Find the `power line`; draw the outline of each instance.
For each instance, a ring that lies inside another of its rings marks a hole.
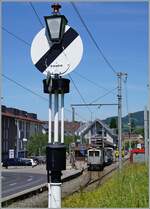
[[[72,78],[71,75],[68,75],[72,82],[76,90],[80,96],[82,101],[83,101],[84,104],[86,104],[86,102],[79,90]],[[87,108],[92,115],[92,112],[88,106]]]
[[[87,81],[91,83],[97,87],[101,89],[103,89],[107,91],[108,91],[108,89],[100,85],[89,79],[77,72],[73,72],[76,74],[80,77]]]
[[[109,67],[113,72],[113,73],[117,74],[116,70],[114,69],[112,65],[108,60],[104,54],[102,50],[97,43],[93,36],[88,27],[84,21],[77,8],[74,2],[71,2],[72,5],[74,9],[79,17],[79,18],[84,26],[91,39],[98,50],[100,54],[103,58]]]
[[[83,120],[87,121],[86,120],[86,119],[79,114],[75,112],[75,116],[76,115]],[[72,113],[72,111],[66,108],[65,109],[65,110]]]
[[[36,96],[37,96],[46,101],[47,101],[49,100],[44,97],[40,95],[28,88],[18,82],[3,74],[2,75],[3,77],[10,81],[14,83],[25,90],[35,95]]]
[[[45,98],[40,95],[39,95],[33,91],[24,86],[16,81],[7,76],[3,74],[2,76],[6,78],[8,80],[23,88],[24,89],[33,94],[40,97],[41,98],[47,101],[48,103],[48,99]],[[2,28],[2,29],[12,36],[18,40],[22,42],[28,46],[32,45],[30,44],[21,38],[17,36],[13,33],[8,31],[8,30],[3,27]],[[79,116],[82,120],[83,118],[83,117],[76,113],[75,114]],[[71,110],[67,110],[65,107],[66,110],[72,113],[72,111]]]
[[[3,27],[1,28],[4,30],[12,36],[16,38],[18,40],[29,46],[30,46],[30,44],[21,38],[10,32],[8,30]],[[84,103],[86,103],[84,99],[76,85],[71,76],[69,74],[69,76],[73,83],[75,87],[83,102]],[[16,81],[15,81],[12,79],[7,76],[5,77],[5,75],[3,75],[5,78],[7,77],[7,79],[13,82],[14,81],[14,83],[19,84],[20,87],[22,87],[27,90],[30,90],[30,92],[33,91],[25,87],[21,84],[20,84]],[[92,103],[105,96],[110,93],[112,93],[112,90],[108,92],[100,97],[99,97],[93,101],[92,102]],[[80,77],[83,76],[81,77],[87,80],[90,82],[96,84],[94,85],[98,85],[92,81],[91,81],[80,74]],[[88,108],[88,109],[92,115],[92,111]],[[33,93],[34,95],[38,95],[34,92]],[[42,98],[46,99],[43,97],[42,97]],[[39,96],[41,97],[40,94]]]
[[[23,39],[11,32],[6,29],[7,28],[2,27],[2,29],[15,38],[20,41],[29,46],[31,46],[31,44],[27,42]],[[91,80],[80,74],[76,72],[73,72],[76,74],[85,80],[86,80],[96,86],[101,89],[103,89],[107,91],[108,91],[108,89],[98,84]],[[34,10],[36,11],[35,8]]]
[[[76,72],[73,72],[82,78],[86,80],[99,88],[103,89],[107,91],[109,90],[104,87],[97,84],[93,81],[90,80],[84,76],[83,76],[80,74]],[[44,27],[44,26],[41,21],[39,16],[36,10],[31,2],[29,2],[32,8],[36,15],[36,16],[38,19],[41,25]]]
[[[7,77],[8,76],[2,75],[6,78],[11,81],[30,92],[31,94],[31,91],[34,95],[39,96],[43,99],[47,100],[48,102],[48,100],[40,95],[39,95],[31,90],[25,87],[12,79]],[[29,46],[32,44],[30,44],[21,38],[17,36],[11,32],[10,32],[5,28],[3,27],[1,28],[12,36],[19,40],[20,41],[21,41],[27,45]],[[86,103],[84,99],[76,85],[71,76],[69,74],[69,76],[73,83],[75,87],[83,102]],[[96,84],[96,83],[86,78],[80,74],[80,76],[78,72],[78,75],[83,78],[97,86],[99,86],[99,88],[103,88],[103,89],[107,90],[106,88]],[[39,21],[42,26],[43,28],[43,26],[42,22],[41,22],[39,17],[36,11],[31,2],[30,3],[30,4],[37,17]],[[93,101],[93,102],[98,100],[99,99],[103,97],[109,93],[113,91],[110,91],[108,92],[104,95]],[[92,115],[92,111],[88,108],[88,109],[91,113]]]
[[[27,42],[23,39],[13,33],[9,31],[5,28],[2,26],[2,30],[3,30],[9,34],[14,37],[18,40],[29,46],[31,45],[31,44]]]
[[[80,74],[76,72],[75,73],[84,79],[93,84],[99,88],[103,89],[109,92],[106,92],[108,93],[100,97],[101,98],[110,93],[112,93],[112,90],[110,91],[104,87],[101,86],[95,83],[95,82],[88,79],[84,76],[83,76]],[[69,76],[73,83],[76,89],[82,100],[84,104],[86,104],[85,100],[82,95],[75,83],[70,75]],[[38,19],[39,21],[40,19],[40,18],[37,13],[35,9],[31,3],[29,4],[33,7],[32,8],[34,11]],[[88,106],[87,108],[92,115],[92,112],[89,108]],[[74,6],[74,5],[72,2],[73,6]],[[92,35],[91,32],[90,35]],[[92,39],[94,38],[92,37],[91,37]],[[85,23],[84,25],[86,26]],[[87,26],[86,28],[88,29]],[[89,29],[88,31],[90,32]],[[98,47],[97,43],[96,44]],[[97,99],[96,100],[97,102]]]
[[[95,99],[91,102],[89,103],[91,104],[96,102],[100,99],[106,96],[111,93],[118,88],[116,87],[114,88],[103,95]]]
[[[31,2],[29,2],[29,3],[35,14],[41,26],[44,27],[43,23],[42,23],[38,14],[36,10]]]
[[[85,100],[82,95],[75,83],[70,75],[69,76],[72,81],[72,82],[76,89],[82,100],[84,104],[86,104]],[[101,86],[96,84],[95,82],[91,81],[80,74],[79,73],[75,73],[77,74],[81,77],[92,83],[100,88],[102,88],[106,90],[108,90],[106,88],[102,87]],[[40,18],[36,11],[31,2],[30,3],[30,4],[36,15],[38,19],[39,21],[40,19]],[[88,106],[87,108],[92,115],[92,112]],[[40,22],[41,24],[41,21]]]
[[[34,90],[29,89],[23,85],[13,79],[9,77],[4,74],[2,74],[3,77],[13,83],[27,91],[34,95],[39,97],[41,99],[45,100],[47,103],[49,100],[42,96],[33,91]],[[85,118],[83,118],[80,114],[76,113],[75,113],[78,117],[85,120]],[[71,113],[72,113],[72,111],[66,108],[64,108],[65,110]]]

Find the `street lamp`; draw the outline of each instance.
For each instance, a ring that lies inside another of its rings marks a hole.
[[[51,6],[53,9],[53,15],[49,16],[44,16],[45,21],[46,25],[46,33],[48,40],[52,42],[53,43],[57,44],[61,43],[61,41],[63,37],[63,35],[65,31],[65,27],[68,21],[67,20],[65,16],[59,14],[59,9],[62,7],[58,4],[55,4]]]

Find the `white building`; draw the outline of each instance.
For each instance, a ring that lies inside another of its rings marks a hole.
[[[105,123],[98,119],[94,120],[96,121],[90,122],[89,122],[80,127],[76,132],[76,135],[80,137],[81,143],[91,144],[97,137],[105,140],[109,144],[113,146],[118,144],[118,137],[114,132],[114,130],[109,128]]]

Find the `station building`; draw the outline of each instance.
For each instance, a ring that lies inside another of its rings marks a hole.
[[[14,108],[9,108],[3,105],[2,106],[2,134],[1,147],[2,161],[10,156],[9,155],[9,150],[14,150],[14,157],[26,157],[27,153],[26,148],[27,142],[32,135],[42,133],[43,123],[43,122],[37,119],[37,114],[33,113],[29,113],[25,111]]]

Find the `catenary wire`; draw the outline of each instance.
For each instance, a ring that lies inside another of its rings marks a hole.
[[[102,86],[97,84],[93,81],[80,74],[81,73],[73,72],[82,78],[86,80],[99,88],[103,89],[107,91],[110,91],[108,89]],[[37,12],[36,11],[36,10],[33,6],[31,2],[30,6],[31,4],[32,8],[34,11],[38,19],[39,21],[40,19],[40,23],[41,22],[40,18]]]
[[[116,87],[112,89],[103,95],[102,95],[99,97],[90,102],[90,104],[92,104],[96,102],[100,99],[106,96],[111,93],[117,89],[117,87]]]
[[[27,42],[23,39],[19,37],[13,33],[9,31],[4,27],[2,25],[2,30],[3,30],[18,40],[22,42],[28,46],[31,46],[31,44]]]
[[[96,86],[102,89],[105,89],[107,92],[108,90],[107,94],[106,95],[109,93],[112,93],[112,91],[108,91],[109,90],[107,89],[106,88],[101,86],[90,80],[78,73],[76,73],[76,74],[89,82],[90,82]],[[71,76],[69,76],[73,83],[73,84],[75,87],[83,102],[84,103],[86,103],[85,100],[82,95],[80,91],[73,80]],[[92,112],[88,106],[87,108],[92,115]],[[103,94],[102,98],[104,96]]]
[[[13,79],[9,77],[4,74],[2,74],[3,77],[8,80],[12,82],[21,87],[27,91],[37,96],[46,101],[47,101],[49,100],[44,97],[40,95],[28,88],[18,82]]]
[[[3,27],[1,28],[16,39],[22,42],[28,46],[31,46],[31,44],[30,44],[21,38],[17,36],[13,33],[8,31],[8,30]],[[109,91],[107,94],[100,96],[103,97],[109,93]],[[11,77],[10,79],[12,80]],[[15,82],[17,83],[16,80]],[[81,74],[80,73],[80,75],[81,75]],[[26,87],[25,86],[25,88],[26,88]],[[70,111],[71,113],[71,110]],[[76,114],[77,114],[77,113],[76,112]],[[81,116],[80,115],[80,117],[81,117]]]
[[[27,45],[30,46],[30,44],[29,43],[25,41],[21,38],[10,32],[6,29],[3,27],[1,28],[11,35],[20,41],[21,41]],[[82,102],[83,100],[85,104],[85,101],[79,90],[75,84],[72,78],[71,79],[75,87],[79,94],[82,99]],[[35,12],[37,17],[39,18],[37,19],[40,19],[34,7],[33,8],[33,4],[32,7],[34,11]],[[100,96],[103,97],[109,93],[108,91],[107,94]],[[88,107],[88,109],[92,114],[92,112]],[[85,79],[89,81],[91,80],[87,79]],[[82,78],[84,77],[85,78],[83,75]],[[94,82],[92,81],[91,81],[92,83]],[[42,25],[43,27],[43,24]]]
[[[13,79],[9,77],[4,74],[2,74],[3,77],[13,83],[27,91],[34,95],[39,97],[41,99],[45,100],[46,102],[50,101],[48,99],[40,95],[33,91],[34,90],[29,89],[23,85]],[[79,114],[77,113],[74,114],[76,115],[80,118],[85,120],[86,119]],[[64,108],[66,111],[72,113],[72,111],[66,108]]]
[[[113,72],[114,74],[115,72],[115,76],[117,74],[116,70],[114,68],[110,62],[109,62],[107,58],[104,54],[104,53],[100,47],[97,43],[95,39],[89,29],[82,17],[77,8],[74,2],[71,2],[72,5],[79,18],[84,26],[91,39],[96,47],[98,51],[105,61],[106,63]]]
[[[40,18],[36,10],[31,2],[29,2],[29,3],[35,14],[41,26],[44,27],[44,26],[41,20],[40,19]]]
[[[72,72],[77,75],[83,79],[87,81],[97,87],[101,89],[103,89],[107,91],[110,91],[108,89],[102,86],[91,80],[77,72]]]
[[[80,96],[83,102],[85,103],[85,101],[81,93],[73,80],[71,76],[69,76],[72,81],[74,86],[75,86],[75,88]],[[31,3],[30,4],[38,19],[39,21],[40,19],[35,9]],[[88,109],[90,112],[92,111],[88,108]]]
[[[99,88],[103,89],[107,91],[109,90],[104,87],[97,84],[93,81],[90,80],[84,76],[83,77],[80,73],[74,72],[76,74],[82,78],[86,80]],[[38,19],[41,25],[44,27],[44,26],[41,21],[39,16],[36,10],[31,2],[29,2]]]
[[[103,89],[107,91],[108,91],[108,89],[104,87],[89,79],[77,72],[73,72],[85,80],[91,83],[99,88]],[[17,36],[13,33],[7,30],[6,28],[2,27],[2,29],[15,38],[20,41],[29,46],[31,46],[31,44],[27,42],[23,39],[18,36]]]
[[[22,42],[28,46],[31,46],[31,44],[27,42],[23,39],[11,32],[6,29],[7,28],[2,27],[3,30],[18,40]],[[108,91],[108,89],[99,85],[100,84],[97,84],[93,81],[80,74],[76,72],[73,72],[76,74],[85,80],[86,80],[99,88],[103,89],[107,91]]]
[[[71,75],[68,75],[72,82],[76,90],[80,96],[83,103],[86,104],[86,102],[80,91],[72,78]],[[92,114],[92,112],[89,107],[87,107],[88,111]]]

